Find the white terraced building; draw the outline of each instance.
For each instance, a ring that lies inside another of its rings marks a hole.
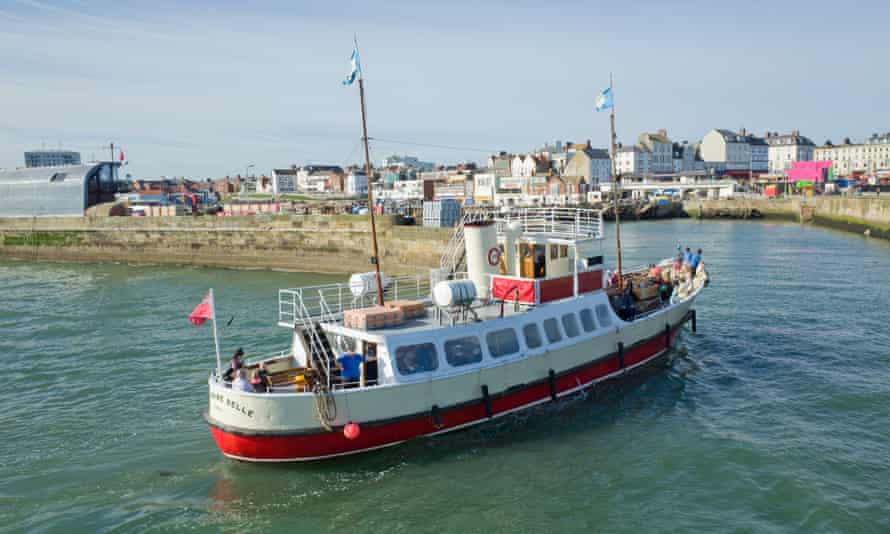
[[[620,147],[616,153],[616,170],[618,174],[626,176],[630,175],[641,177],[650,174],[651,153],[648,149],[638,146]]]
[[[784,173],[792,167],[793,162],[798,161],[809,161],[814,159],[814,153],[815,145],[809,138],[800,135],[798,130],[793,130],[789,135],[780,135],[777,133],[767,133],[766,141],[769,146],[769,172],[775,174],[780,174]]]
[[[673,144],[667,136],[666,130],[662,129],[655,133],[644,133],[639,136],[638,141],[639,146],[649,151],[649,169],[652,174],[666,174],[674,172],[673,155]]]
[[[890,170],[890,132],[882,134],[874,134],[863,143],[859,144],[850,143],[848,138],[843,145],[825,145],[814,149],[814,159],[819,160],[832,160],[835,174],[839,176],[846,176],[855,172],[861,172],[872,173],[879,170]]]

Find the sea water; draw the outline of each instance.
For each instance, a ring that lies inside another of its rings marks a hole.
[[[210,327],[192,327],[185,318],[211,287],[215,288],[224,356],[243,346],[248,357],[287,349],[291,332],[276,325],[277,288],[345,280],[347,276],[148,266],[0,262],[0,349],[4,372],[0,394],[0,531],[75,532],[120,531],[353,532],[609,532],[738,530],[756,532],[817,531],[890,532],[890,372],[890,246],[885,242],[798,225],[683,220],[624,224],[621,233],[626,267],[673,255],[677,242],[701,249],[713,282],[698,299],[698,333],[685,332],[669,367],[472,429],[353,457],[315,464],[257,465],[228,460],[219,453],[201,416],[207,405],[206,379],[215,365]],[[614,257],[612,227],[603,244],[608,262]]]

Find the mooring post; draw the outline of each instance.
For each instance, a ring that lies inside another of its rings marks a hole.
[[[697,328],[697,321],[696,310],[692,309],[694,310],[690,310],[691,316],[692,328],[692,332],[696,334]]]

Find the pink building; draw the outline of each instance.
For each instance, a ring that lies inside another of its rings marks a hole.
[[[788,170],[787,174],[789,182],[807,181],[815,183],[823,183],[828,179],[831,166],[833,162],[830,160],[819,160],[817,161],[793,161],[791,169]]]

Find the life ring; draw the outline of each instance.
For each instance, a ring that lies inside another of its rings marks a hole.
[[[490,266],[495,266],[499,264],[501,255],[500,249],[497,247],[493,247],[488,250],[487,257],[488,262]]]

